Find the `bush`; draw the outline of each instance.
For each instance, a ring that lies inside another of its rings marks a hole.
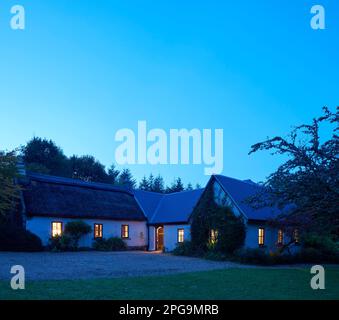
[[[40,238],[34,234],[22,228],[5,224],[0,225],[0,251],[5,251],[28,252],[35,252],[42,251],[43,249],[42,243]]]
[[[248,248],[246,249],[242,249],[235,252],[235,259],[242,263],[254,264],[263,265],[268,265],[273,264],[274,260],[271,256],[267,254],[265,250],[258,248],[256,249]]]
[[[339,263],[339,250],[338,246],[330,237],[316,234],[312,233],[313,234],[305,234],[302,239],[302,246],[301,251],[296,254],[296,258],[297,258],[299,262],[314,263]]]
[[[102,238],[96,239],[95,240],[93,244],[93,248],[96,250],[101,251],[122,251],[127,249],[127,245],[125,243],[121,238],[116,237],[112,237],[107,239]]]
[[[65,227],[65,234],[70,236],[72,239],[72,247],[75,249],[79,248],[78,247],[79,241],[81,237],[91,232],[92,230],[91,226],[88,225],[88,224],[81,220],[76,220],[78,221],[72,221],[67,223]]]
[[[64,251],[77,251],[79,247],[79,241],[81,237],[91,232],[92,228],[87,224],[80,220],[75,221],[71,221],[66,224],[64,233],[60,236],[53,237],[49,239],[49,246],[48,246],[51,251],[57,251],[55,252]]]
[[[50,238],[49,240],[49,244],[48,246],[50,250],[55,252],[68,251],[75,251],[76,249],[76,247],[75,247],[71,237],[69,235],[65,234],[61,235],[63,236],[58,236]]]
[[[189,241],[185,241],[182,243],[178,243],[178,244],[174,250],[173,249],[172,254],[179,256],[191,256],[195,255],[195,254],[192,243]]]
[[[310,263],[319,263],[324,262],[323,259],[323,255],[321,251],[317,249],[313,248],[302,248],[301,250],[296,256],[299,262]]]

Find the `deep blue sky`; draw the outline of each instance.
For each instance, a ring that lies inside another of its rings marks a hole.
[[[224,174],[243,179],[263,180],[281,161],[265,153],[252,156],[247,155],[251,145],[270,136],[287,134],[292,126],[309,121],[320,113],[323,105],[334,108],[339,102],[339,1],[266,0],[208,1],[179,1],[47,0],[1,0],[0,13],[0,149],[12,149],[24,143],[34,135],[52,139],[63,148],[66,154],[92,154],[107,166],[114,162],[115,132],[121,128],[136,128],[137,120],[147,120],[150,128],[224,128]],[[144,174],[161,173],[170,183],[174,176],[181,176],[185,182],[204,182],[208,179],[203,174],[203,166],[134,166],[130,169],[139,179]],[[9,28],[10,6],[21,3],[26,8],[26,31],[14,31]],[[323,4],[326,10],[326,30],[315,31],[310,28],[310,7],[315,4]]]

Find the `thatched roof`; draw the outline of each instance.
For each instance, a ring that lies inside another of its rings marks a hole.
[[[27,173],[28,179],[23,192],[27,216],[38,216],[68,218],[87,218],[117,220],[127,220],[142,221],[146,220],[145,216],[134,198],[134,194],[124,188],[120,188],[105,184],[85,182],[77,180],[65,178],[55,177],[32,173]]]

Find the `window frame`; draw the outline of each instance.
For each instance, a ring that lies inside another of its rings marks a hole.
[[[209,242],[212,244],[216,244],[218,240],[218,237],[219,233],[218,229],[210,229],[209,238]]]
[[[129,226],[128,224],[125,224],[121,225],[121,238],[124,239],[130,239],[129,234],[130,236],[129,231]],[[125,236],[125,232],[124,228],[127,227],[127,236]]]
[[[265,245],[265,228],[263,227],[259,227],[258,230],[258,243],[259,247],[264,247]],[[260,233],[261,229],[262,231],[262,236]]]
[[[185,240],[185,232],[184,228],[178,228],[177,231],[177,243],[183,243]],[[182,241],[180,241],[180,232],[182,232]]]
[[[297,228],[293,230],[293,240],[295,245],[299,245],[300,243],[300,239],[299,228],[298,230]]]
[[[98,223],[94,223],[94,239],[102,239],[103,237],[103,224]],[[99,228],[99,234],[97,237],[96,231],[96,227],[98,226]]]
[[[57,236],[62,236],[63,232],[63,222],[61,221],[52,221],[51,224],[51,237],[54,238],[59,237]],[[61,228],[59,229],[61,230],[60,234],[56,234],[56,235],[53,234],[54,228],[53,229],[54,224],[60,224]]]
[[[278,230],[277,245],[279,246],[283,246],[284,244],[284,231],[281,229]]]

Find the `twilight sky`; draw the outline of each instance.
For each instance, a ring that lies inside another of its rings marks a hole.
[[[10,150],[26,142],[35,135],[52,139],[69,155],[91,154],[107,166],[114,162],[114,154],[118,144],[114,139],[116,131],[122,128],[136,129],[138,120],[146,120],[149,129],[160,128],[168,132],[172,128],[224,129],[224,165],[223,174],[242,179],[263,180],[282,160],[265,153],[247,156],[251,145],[270,136],[287,134],[293,125],[309,122],[321,113],[322,106],[327,105],[333,110],[339,103],[339,2],[335,0],[320,1],[292,0],[183,1],[65,0],[1,0],[0,17],[0,149]],[[208,177],[204,176],[204,165],[136,165],[129,168],[139,180],[144,174],[161,173],[169,184],[175,176],[181,176],[185,182],[205,183]],[[10,9],[13,4],[22,4],[26,11],[26,30],[14,31],[9,28]],[[322,4],[326,10],[326,30],[313,30],[310,26],[310,10],[313,4]]]

